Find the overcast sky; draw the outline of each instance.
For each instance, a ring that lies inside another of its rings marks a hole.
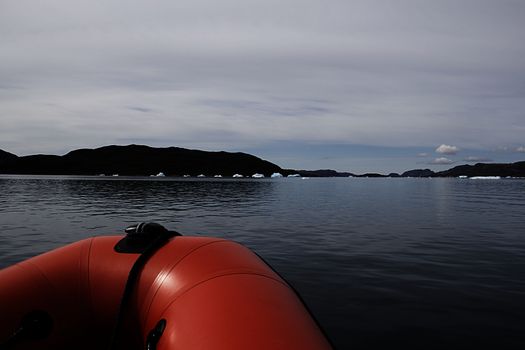
[[[525,1],[485,0],[383,0],[279,0],[196,0],[142,1],[0,0],[0,148],[19,155],[39,153],[63,154],[75,148],[136,143],[157,146],[176,146],[210,150],[247,151],[288,168],[329,168],[359,172],[372,171],[390,172],[418,168],[446,169],[455,165],[480,161],[513,161],[525,159]]]

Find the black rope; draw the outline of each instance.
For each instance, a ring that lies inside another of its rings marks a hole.
[[[122,329],[124,318],[126,314],[128,304],[132,295],[137,280],[141,270],[149,259],[159,249],[169,241],[173,237],[181,235],[177,232],[171,231],[165,230],[157,234],[157,235],[137,259],[129,272],[127,281],[125,286],[115,324],[109,344],[108,350],[118,349],[119,337]],[[141,224],[136,227],[140,227]]]

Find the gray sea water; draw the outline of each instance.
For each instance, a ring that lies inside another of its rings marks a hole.
[[[185,235],[208,235],[236,240],[255,250],[295,287],[337,348],[371,348],[380,346],[414,348],[460,348],[490,345],[500,349],[525,347],[525,180],[396,179],[365,179],[349,178],[327,179],[204,179],[0,176],[0,267],[4,267],[40,253],[89,236],[120,233],[128,225],[143,221],[156,221]]]

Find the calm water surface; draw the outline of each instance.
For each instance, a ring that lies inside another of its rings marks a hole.
[[[205,235],[223,237],[241,242],[261,255],[296,288],[338,349],[404,346],[408,348],[460,348],[492,344],[499,349],[525,348],[525,180],[391,179],[292,179],[264,180],[108,178],[0,176],[0,268],[37,254],[89,236],[120,233],[126,225],[142,221],[156,221],[187,235]]]

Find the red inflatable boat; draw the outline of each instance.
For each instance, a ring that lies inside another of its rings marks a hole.
[[[157,349],[161,350],[220,349],[331,349],[330,345],[318,326],[290,286],[254,253],[239,244],[223,239],[178,236],[156,224],[143,224],[132,227],[127,236],[101,236],[80,241],[30,259],[0,271],[0,349]]]

